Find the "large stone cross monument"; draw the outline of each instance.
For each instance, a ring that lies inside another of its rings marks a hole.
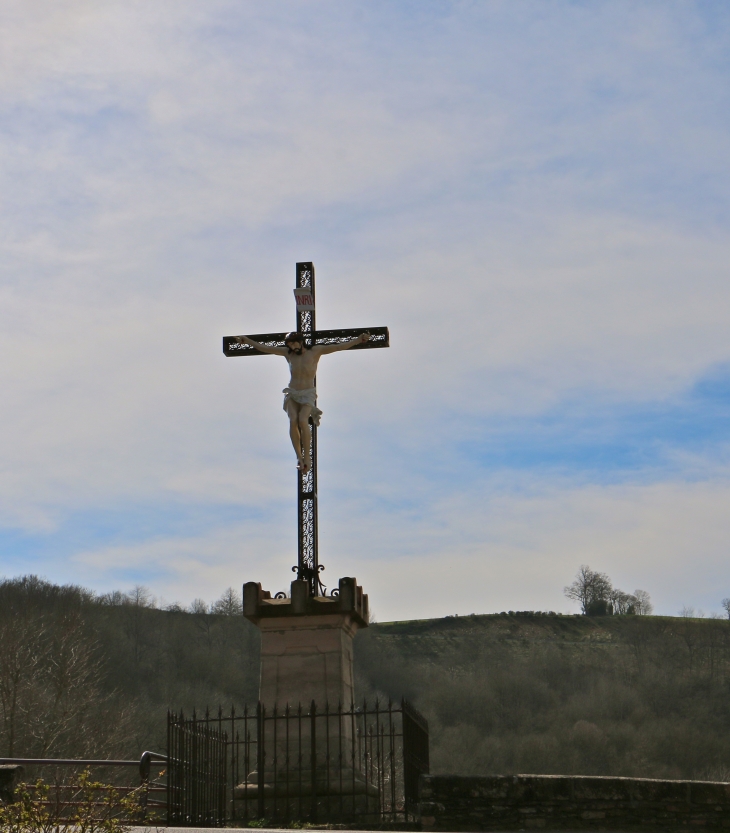
[[[268,707],[315,703],[349,706],[354,700],[352,654],[352,641],[358,629],[368,625],[368,599],[354,578],[344,578],[328,593],[321,579],[323,566],[319,563],[317,513],[317,429],[321,412],[316,406],[316,369],[320,356],[341,350],[389,347],[388,328],[316,330],[315,275],[312,262],[296,263],[296,332],[223,337],[223,352],[229,357],[271,354],[284,356],[290,365],[291,378],[284,405],[290,420],[290,435],[297,455],[298,523],[298,559],[289,595],[264,591],[260,583],[249,582],[244,585],[244,615],[262,630],[260,701]]]

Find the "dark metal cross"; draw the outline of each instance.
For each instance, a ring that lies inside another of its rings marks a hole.
[[[320,573],[324,568],[318,561],[317,465],[317,426],[311,424],[311,468],[307,474],[297,473],[298,489],[298,565],[292,568],[297,574],[297,578],[309,582],[311,596],[324,595],[327,591],[320,579]],[[365,329],[316,330],[315,317],[315,275],[313,262],[296,263],[297,331],[303,335],[305,346],[323,345],[341,343],[360,335]],[[227,357],[265,355],[248,344],[237,342],[237,336],[223,337],[223,352]],[[351,349],[368,349],[389,347],[389,333],[387,327],[370,327],[370,341],[355,345]],[[286,333],[250,334],[251,339],[267,346],[284,346]]]

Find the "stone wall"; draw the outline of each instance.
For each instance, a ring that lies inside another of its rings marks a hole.
[[[444,831],[543,830],[622,830],[730,829],[730,784],[726,783],[587,776],[518,776],[459,777],[455,776],[421,776],[421,817],[423,830]]]

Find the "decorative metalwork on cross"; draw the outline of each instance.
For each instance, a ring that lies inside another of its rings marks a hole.
[[[308,582],[311,596],[326,595],[326,589],[319,576],[324,567],[319,564],[318,547],[317,478],[317,425],[310,419],[311,436],[308,460],[311,459],[311,468],[297,471],[298,495],[298,564],[291,569],[297,573],[297,578]],[[373,327],[368,329],[369,340],[354,342],[365,330],[359,329],[316,330],[315,276],[314,265],[310,262],[296,263],[296,286],[294,290],[297,309],[296,315],[297,333],[301,334],[305,349],[319,346],[348,345],[348,349],[367,349],[389,347],[389,333],[387,327]],[[265,355],[264,351],[240,340],[246,338],[268,348],[278,348],[277,352],[284,354],[286,332],[242,336],[227,336],[223,338],[223,352],[227,357]]]

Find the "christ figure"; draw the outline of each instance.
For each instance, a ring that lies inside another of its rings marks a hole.
[[[290,436],[298,461],[297,467],[303,474],[307,474],[311,468],[311,429],[309,424],[310,416],[313,423],[318,426],[322,412],[316,406],[316,394],[315,379],[318,362],[322,355],[345,350],[369,340],[370,336],[369,332],[363,332],[360,336],[338,344],[306,346],[301,333],[291,332],[285,337],[285,346],[281,347],[264,345],[245,336],[236,337],[239,342],[248,344],[261,352],[285,356],[289,364],[291,375],[289,385],[282,391],[285,395],[283,407],[290,419]]]

